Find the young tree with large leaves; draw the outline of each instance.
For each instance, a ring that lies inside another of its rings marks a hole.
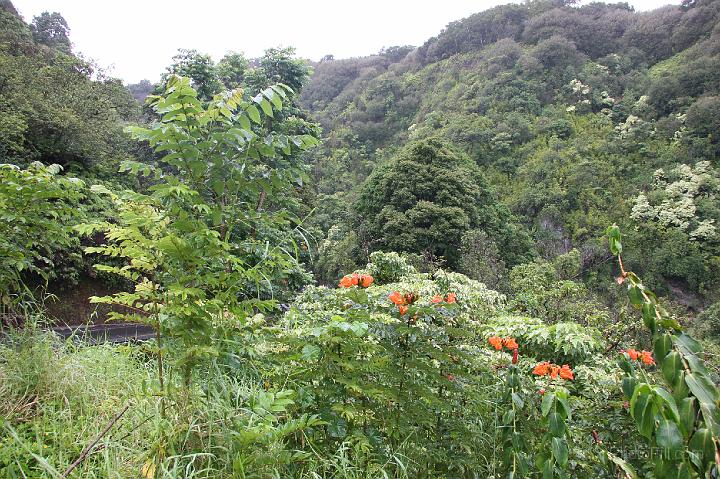
[[[276,303],[266,294],[298,269],[297,260],[288,252],[292,246],[292,226],[298,222],[283,211],[274,212],[258,208],[261,198],[285,194],[303,174],[302,165],[297,159],[299,152],[316,144],[318,140],[308,135],[286,135],[278,131],[280,124],[269,124],[268,120],[287,105],[289,86],[270,86],[247,101],[241,89],[218,94],[207,104],[203,104],[187,78],[171,76],[163,94],[151,98],[151,106],[161,119],[149,128],[132,126],[129,130],[136,139],[148,142],[155,152],[163,155],[158,166],[126,161],[122,170],[153,177],[155,182],[146,195],[130,191],[118,194],[99,187],[115,201],[119,212],[118,223],[102,222],[81,227],[83,233],[102,232],[109,242],[87,251],[122,260],[120,264],[99,265],[99,269],[119,275],[135,286],[130,290],[94,300],[119,306],[118,317],[149,322],[158,331],[158,344],[166,334],[180,342],[176,359],[186,385],[191,382],[193,366],[203,359],[216,353],[213,337],[216,326],[229,318],[240,321],[258,311],[271,309]],[[161,389],[163,366],[159,364]]]

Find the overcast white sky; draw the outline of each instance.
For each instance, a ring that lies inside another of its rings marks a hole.
[[[109,68],[110,74],[131,83],[146,78],[156,82],[178,48],[193,48],[212,55],[216,61],[228,51],[244,52],[249,57],[259,56],[268,47],[295,46],[300,57],[318,60],[327,53],[342,58],[367,55],[379,51],[382,47],[398,45],[420,45],[427,39],[439,33],[447,23],[499,4],[508,3],[508,0],[450,0],[426,2],[419,0],[279,0],[272,1],[222,0],[189,1],[185,0],[126,0],[113,2],[100,0],[11,0],[27,22],[43,11],[59,11],[68,22],[75,51],[96,61],[101,67]],[[638,10],[648,10],[680,0],[628,0]]]

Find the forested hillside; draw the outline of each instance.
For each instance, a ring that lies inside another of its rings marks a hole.
[[[9,0],[0,0],[0,478],[267,479],[473,479],[498,478],[712,479],[720,468],[720,0],[691,0],[641,13],[624,4],[532,0],[495,7],[451,23],[421,46],[394,46],[363,58],[302,60],[292,47],[271,48],[255,59],[229,48],[220,60],[190,48],[179,48],[159,81],[125,85],[76,51],[68,22],[56,11],[23,20]],[[75,326],[88,325],[107,333],[110,323],[151,332],[137,341],[120,334],[121,345]],[[248,6],[248,21],[261,22],[270,43],[274,6]],[[158,29],[191,27],[158,23]]]
[[[509,269],[529,258],[550,260],[575,248],[580,254],[583,276],[591,282],[596,273],[608,274],[601,239],[606,225],[617,221],[628,233],[634,262],[652,285],[696,308],[715,299],[720,275],[717,235],[720,137],[720,2],[700,0],[638,13],[626,4],[593,3],[578,7],[558,1],[499,6],[455,22],[418,48],[395,47],[368,57],[338,60],[327,58],[313,66],[314,72],[301,100],[324,128],[325,146],[313,165],[322,228],[328,233],[320,248],[318,275],[329,282],[352,262],[364,264],[367,252],[390,245],[395,250],[442,256],[447,264],[503,290]],[[482,201],[464,202],[465,211],[447,210],[455,205],[423,191],[454,190],[449,196],[459,200],[467,187],[453,183],[454,168],[434,170],[429,176],[402,161],[404,144],[435,138],[474,164],[481,179],[470,182],[493,190]],[[395,198],[374,198],[369,194],[387,181],[393,185]],[[442,224],[443,238],[421,238],[415,233]],[[415,188],[413,198],[402,192],[428,180],[428,189]],[[496,257],[474,258],[477,250],[496,251]],[[482,221],[464,219],[476,209],[486,218]],[[444,228],[449,217],[459,220],[454,229]],[[500,223],[491,218],[499,208],[505,210]],[[513,242],[497,225],[513,230]]]

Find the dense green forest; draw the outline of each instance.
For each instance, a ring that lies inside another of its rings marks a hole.
[[[719,218],[716,204],[720,70],[717,2],[699,2],[636,14],[627,4],[592,4],[576,8],[555,1],[500,6],[453,23],[419,48],[397,47],[364,58],[320,61],[302,95],[303,103],[324,128],[325,144],[312,169],[323,215],[319,224],[326,233],[316,274],[329,282],[352,261],[363,265],[368,251],[385,248],[427,255],[502,290],[507,287],[508,270],[532,258],[550,260],[575,249],[580,253],[583,278],[608,273],[601,237],[607,224],[617,222],[627,230],[633,257],[649,284],[696,309],[715,301],[719,275],[715,223]],[[453,188],[448,197],[458,199],[468,187],[457,185],[445,175],[424,172],[402,161],[408,143],[437,139],[460,155],[470,159],[483,179],[471,183],[490,186],[490,197],[475,202],[483,218],[473,218],[474,211],[455,212],[443,209],[458,206],[451,201],[427,196],[426,191]],[[420,237],[413,231],[451,216],[459,223],[442,240]],[[375,199],[371,192],[389,181],[397,190]],[[473,258],[479,244],[484,251],[497,251],[497,258]],[[427,188],[405,193],[417,182],[430,181]],[[397,229],[412,231],[405,238]],[[426,200],[436,207],[430,212]]]
[[[368,57],[307,61],[291,48],[272,48],[256,59],[231,50],[218,60],[194,49],[179,49],[158,83],[123,84],[73,49],[70,26],[59,12],[46,12],[26,22],[9,0],[0,0],[0,476],[11,478],[590,478],[717,478],[720,470],[720,189],[720,0],[692,0],[639,13],[626,3],[531,0],[491,8],[454,22],[420,46],[392,46]],[[151,340],[114,345],[78,335],[65,340],[51,331],[52,325],[116,322],[142,323],[154,331]]]

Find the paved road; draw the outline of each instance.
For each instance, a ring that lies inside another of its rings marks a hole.
[[[64,326],[52,328],[54,332],[65,338],[73,337],[79,340],[84,340],[94,344],[106,342],[113,343],[120,343],[132,341],[144,341],[154,337],[154,331],[150,326],[133,323],[108,323],[104,324],[99,324],[75,326]]]

